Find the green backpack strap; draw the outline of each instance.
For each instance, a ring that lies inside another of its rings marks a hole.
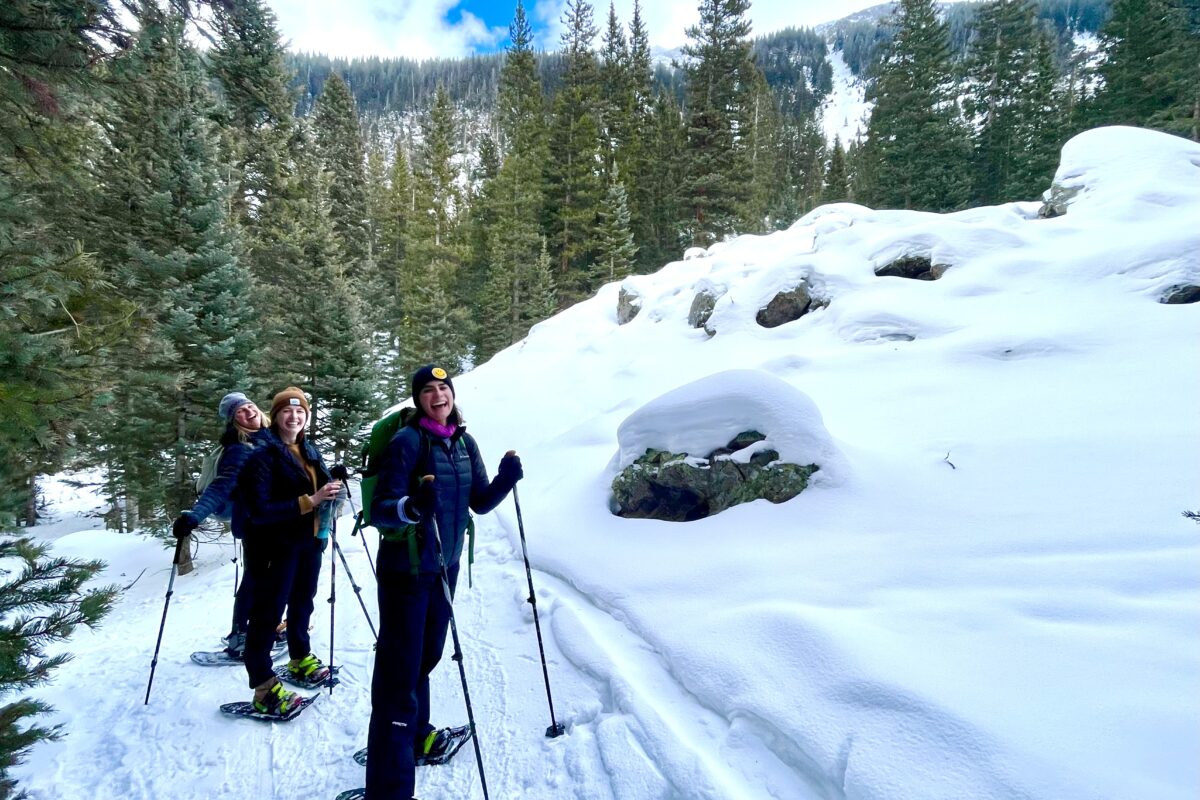
[[[475,531],[475,522],[473,516],[469,514],[469,519],[467,528],[468,542],[468,587],[472,588],[473,584],[472,577],[472,569],[474,561]]]

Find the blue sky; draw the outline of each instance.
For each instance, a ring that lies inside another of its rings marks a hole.
[[[267,0],[279,19],[282,33],[295,49],[348,57],[374,55],[416,58],[457,57],[503,49],[516,0],[313,0]],[[791,26],[815,25],[876,4],[876,0],[755,0],[749,13],[756,35]],[[679,47],[686,40],[685,29],[696,21],[698,0],[642,0],[642,11],[654,49],[669,50]],[[558,49],[559,21],[566,0],[528,0],[525,5],[540,48]],[[614,0],[618,17],[626,26],[632,16],[633,0]],[[596,26],[602,28],[608,16],[608,0],[594,2]]]

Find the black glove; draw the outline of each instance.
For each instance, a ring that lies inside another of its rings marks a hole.
[[[498,473],[498,477],[508,486],[515,486],[516,483],[523,478],[523,470],[520,458],[516,453],[509,453],[504,456],[499,464]]]
[[[405,514],[410,518],[423,520],[427,519],[436,512],[437,500],[434,480],[424,480],[419,483],[417,490],[406,500]]]
[[[198,526],[198,523],[192,515],[188,514],[182,514],[173,521],[172,532],[176,538],[181,540],[189,536],[194,529]]]
[[[349,479],[349,474],[347,469],[344,464],[335,464],[330,471],[332,478],[344,483]]]

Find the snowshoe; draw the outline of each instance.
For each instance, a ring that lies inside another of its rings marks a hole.
[[[439,729],[431,732],[424,742],[426,754],[417,756],[414,761],[416,766],[430,766],[441,765],[449,762],[471,737],[472,733],[469,726],[463,726]],[[361,767],[367,764],[368,748],[362,748],[353,754],[354,759]]]
[[[202,666],[216,666],[239,665],[244,663],[242,656],[232,654],[229,649],[217,651],[196,651],[191,654],[192,662]],[[286,642],[278,643],[273,644],[271,654],[272,660],[277,660],[287,654]]]
[[[316,700],[319,695],[299,696],[283,714],[271,713],[260,711],[254,702],[237,702],[220,705],[220,711],[229,716],[242,717],[271,722],[285,722],[293,720],[304,710]]]
[[[424,743],[424,755],[416,757],[415,762],[416,766],[444,764],[451,760],[454,756],[472,736],[472,730],[468,725],[456,727],[449,727],[436,730],[428,735]]]
[[[329,669],[323,665],[316,679],[309,679],[295,673],[289,665],[285,664],[274,667],[274,673],[279,680],[302,689],[314,689],[339,685],[340,681],[336,674],[341,670],[340,665]]]

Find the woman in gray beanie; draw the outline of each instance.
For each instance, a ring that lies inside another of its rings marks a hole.
[[[222,397],[218,409],[227,427],[219,440],[222,448],[215,475],[199,497],[191,510],[183,512],[173,523],[173,534],[178,538],[185,538],[211,515],[229,521],[235,539],[242,539],[249,524],[247,510],[237,491],[238,478],[249,457],[265,440],[266,419],[264,414],[243,392],[232,392]],[[247,562],[235,598],[231,631],[226,637],[226,653],[238,660],[242,657],[248,625],[251,599],[255,590],[256,577]]]

